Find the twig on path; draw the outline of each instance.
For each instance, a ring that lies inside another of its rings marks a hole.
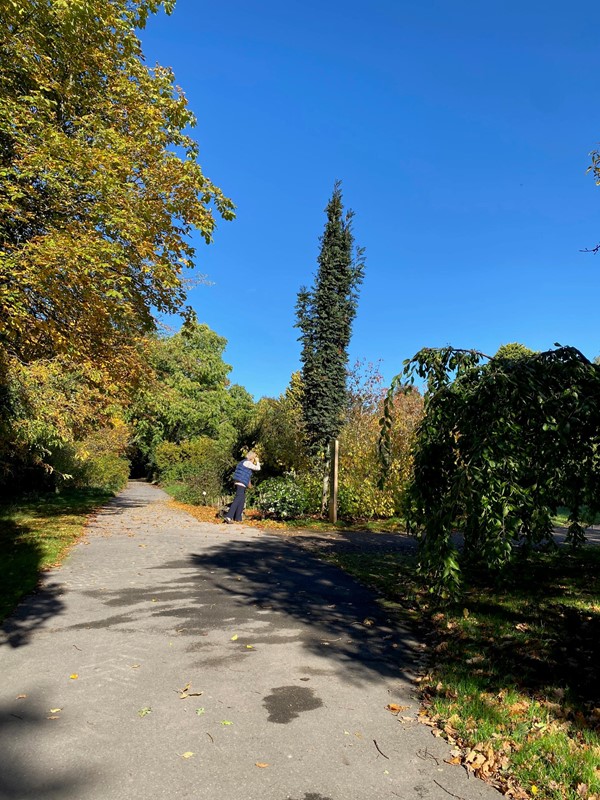
[[[434,761],[438,766],[440,762],[438,758],[437,758],[425,748],[420,750],[416,751],[416,755],[423,760],[428,758]]]
[[[18,715],[11,713],[10,716],[14,717],[23,721],[24,719],[24,718]]]
[[[374,738],[373,741],[373,742],[378,752],[385,758],[389,760],[389,757],[381,751],[381,750],[378,745],[378,744]]]
[[[208,736],[212,743],[214,743],[214,739],[210,733],[208,732],[206,732],[207,737]]]
[[[449,795],[458,800],[464,800],[466,799],[461,796],[457,795],[451,792],[441,785],[437,780],[433,779],[433,781],[435,784]]]
[[[83,652],[80,648],[73,644],[72,646],[80,652]]]

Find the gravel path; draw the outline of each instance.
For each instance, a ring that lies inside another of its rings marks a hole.
[[[288,539],[240,525],[220,526],[199,522],[169,505],[161,490],[138,481],[133,483],[97,516],[62,567],[46,575],[43,586],[5,622],[0,640],[0,797],[4,800],[126,800],[185,798],[197,800],[372,800],[400,798],[483,800],[500,796],[493,789],[445,762],[450,748],[418,722],[414,680],[423,650],[411,634],[388,619],[369,591]],[[396,716],[385,707],[392,702],[403,708]]]

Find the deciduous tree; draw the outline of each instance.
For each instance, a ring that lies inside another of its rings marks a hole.
[[[196,121],[169,68],[146,66],[136,30],[162,5],[169,12],[175,3],[157,0],[0,0],[0,320],[0,347],[23,361],[66,354],[75,359],[96,359],[109,368],[137,355],[132,340],[154,327],[153,312],[177,312],[185,300],[184,268],[193,266],[194,252],[189,236],[195,228],[210,243],[215,226],[215,212],[228,219],[233,215],[232,204],[203,173],[197,159],[198,147],[187,131]]]

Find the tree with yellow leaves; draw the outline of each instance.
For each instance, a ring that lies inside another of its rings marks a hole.
[[[169,68],[146,66],[136,32],[161,5],[169,13],[175,3],[161,0],[0,0],[0,321],[0,351],[23,362],[60,355],[121,365],[133,356],[135,338],[154,327],[153,311],[176,313],[185,302],[184,268],[193,266],[194,250],[188,238],[195,228],[210,243],[215,226],[215,212],[228,220],[234,215],[231,201],[204,175],[197,160],[198,146],[186,131],[196,122]]]

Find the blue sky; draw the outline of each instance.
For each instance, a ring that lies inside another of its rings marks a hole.
[[[559,343],[574,345],[591,358],[600,353],[600,337],[595,313],[600,297],[600,257],[579,252],[600,242],[600,189],[586,172],[590,151],[600,143],[598,3],[586,0],[570,4],[535,0],[403,0],[270,2],[178,0],[174,15],[153,17],[141,35],[147,62],[171,66],[199,122],[194,132],[204,172],[237,203],[237,220],[220,224],[210,247],[198,241],[197,266],[214,284],[195,288],[189,297],[200,318],[228,340],[226,359],[234,367],[230,377],[258,397],[281,393],[300,364],[294,310],[298,288],[313,282],[325,207],[336,178],[342,179],[345,206],[354,210],[356,242],[366,248],[366,268],[349,357],[377,363],[388,381],[420,347],[452,345],[494,353],[500,344],[517,340],[537,350]]]

